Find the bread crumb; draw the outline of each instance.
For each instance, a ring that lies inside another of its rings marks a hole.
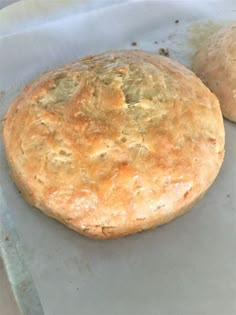
[[[137,42],[134,41],[130,44],[133,46],[137,46]]]
[[[3,98],[5,95],[5,91],[1,90],[3,91],[0,91],[0,98]]]
[[[158,52],[159,54],[160,55],[169,57],[169,49],[167,48],[160,48]]]

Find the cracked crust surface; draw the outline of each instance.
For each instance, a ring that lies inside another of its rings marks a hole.
[[[111,51],[102,54],[83,58],[73,63],[44,73],[24,89],[10,107],[3,122],[3,136],[7,156],[13,178],[27,201],[47,214],[86,236],[96,238],[114,238],[157,226],[173,219],[186,211],[201,197],[213,182],[222,164],[224,153],[224,128],[218,100],[192,72],[168,58],[141,51]]]
[[[205,41],[196,54],[193,61],[193,70],[219,99],[221,107],[224,117],[236,123],[236,25],[232,25],[223,28],[211,36]]]

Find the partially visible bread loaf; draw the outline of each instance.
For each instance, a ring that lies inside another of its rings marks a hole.
[[[232,121],[236,122],[236,25],[232,25],[223,28],[211,36],[202,45],[194,57],[193,66],[194,71],[219,99],[221,107],[224,117]]]
[[[88,57],[43,74],[24,89],[10,107],[3,123],[3,135],[6,152],[13,178],[24,196],[29,203],[75,230],[87,236],[95,238],[113,238],[154,227],[167,222],[182,214],[200,198],[213,182],[222,164],[224,153],[224,128],[218,100],[192,72],[168,58],[141,51],[111,51],[102,54]]]

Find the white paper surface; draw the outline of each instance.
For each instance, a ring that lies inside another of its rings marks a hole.
[[[128,315],[158,314],[165,315],[236,315],[236,197],[235,193],[236,181],[236,125],[225,121],[226,133],[226,158],[219,176],[207,195],[191,212],[169,224],[155,230],[113,241],[97,241],[86,239],[27,205],[18,193],[8,174],[8,170],[1,143],[0,167],[1,211],[10,213],[21,239],[25,257],[35,282],[46,315],[109,314]],[[89,54],[96,53],[111,49],[143,49],[157,52],[160,47],[169,49],[171,57],[189,66],[196,46],[196,39],[200,32],[207,32],[206,23],[217,27],[236,18],[236,1],[193,1],[189,0],[149,1],[68,1],[24,0],[0,11],[0,113],[2,118],[10,102],[17,94],[22,86],[44,70]],[[137,42],[137,46],[130,45],[133,41]],[[202,22],[203,28],[195,26]]]

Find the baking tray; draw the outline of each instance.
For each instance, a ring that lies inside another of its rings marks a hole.
[[[226,136],[226,154],[224,163],[219,175],[204,199],[187,214],[157,229],[116,240],[106,241],[91,240],[79,235],[25,203],[10,178],[2,144],[0,151],[0,237],[1,251],[13,290],[22,314],[71,315],[83,314],[126,315],[158,314],[163,315],[236,315],[236,190],[236,125],[225,120]],[[1,119],[11,101],[25,84],[41,72],[54,66],[65,63],[85,55],[111,49],[144,49],[157,52],[161,48],[169,49],[170,56],[189,67],[196,48],[206,36],[224,24],[235,20],[236,6],[235,1],[104,1],[40,1],[26,0],[8,7],[0,12],[0,113]]]

